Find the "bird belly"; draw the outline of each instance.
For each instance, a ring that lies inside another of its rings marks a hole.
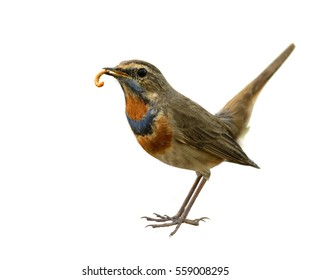
[[[178,141],[174,141],[170,149],[168,149],[166,153],[158,156],[157,158],[163,162],[176,167],[195,171],[201,173],[203,176],[205,173],[209,173],[209,170],[223,162],[223,159],[212,154],[192,147]]]
[[[169,165],[180,168],[192,170],[199,172],[202,174],[208,173],[209,169],[221,163],[223,159],[209,153],[192,147],[176,140],[174,138],[173,132],[170,126],[167,122],[165,116],[161,116],[154,122],[152,134],[146,135],[136,135],[137,140],[144,150],[157,159]]]

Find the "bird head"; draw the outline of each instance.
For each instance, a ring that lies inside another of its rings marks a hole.
[[[158,102],[164,94],[168,92],[171,87],[162,74],[158,68],[147,62],[139,60],[131,60],[122,62],[117,66],[113,68],[103,68],[106,70],[106,74],[110,75],[117,79],[121,86],[126,96],[138,97],[142,99],[146,103],[151,103]]]

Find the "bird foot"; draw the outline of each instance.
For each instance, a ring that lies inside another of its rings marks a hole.
[[[145,216],[141,218],[145,218],[148,221],[156,222],[160,224],[152,224],[145,226],[148,227],[156,228],[163,227],[167,227],[176,225],[174,231],[170,233],[170,236],[173,236],[178,230],[180,226],[184,223],[189,224],[194,226],[198,226],[200,221],[204,221],[204,223],[206,219],[210,219],[207,217],[203,217],[196,219],[190,220],[192,219],[186,219],[186,215],[183,215],[183,214],[179,216],[175,215],[176,216],[171,217],[167,215],[160,215],[155,213],[153,214],[157,217],[156,218],[148,217]]]

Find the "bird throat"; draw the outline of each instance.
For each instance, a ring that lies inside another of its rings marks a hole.
[[[126,97],[126,112],[127,116],[133,120],[138,121],[142,119],[146,114],[149,108],[149,106],[143,99],[138,96],[130,94],[126,94],[125,99]]]
[[[151,134],[153,131],[152,127],[154,120],[157,115],[157,110],[153,108],[138,96],[126,94],[126,115],[131,128],[136,135],[141,135],[139,136]]]

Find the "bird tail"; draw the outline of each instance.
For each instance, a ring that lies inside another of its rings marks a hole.
[[[216,115],[226,123],[230,129],[233,137],[237,140],[241,139],[244,136],[248,129],[248,123],[252,113],[253,107],[258,96],[262,89],[268,81],[285,61],[289,56],[296,46],[292,43],[256,78],[243,89],[228,102]]]

